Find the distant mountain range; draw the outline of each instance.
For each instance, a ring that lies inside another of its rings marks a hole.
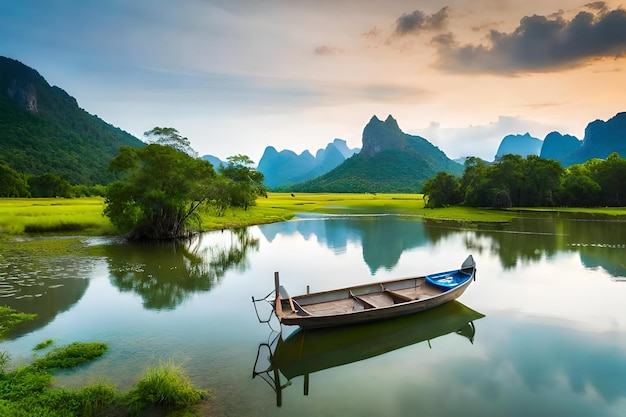
[[[522,135],[508,135],[503,138],[496,152],[495,159],[497,160],[506,154],[517,154],[525,157],[529,155],[539,155],[542,147],[543,141],[537,138],[532,137],[529,133]]]
[[[406,134],[400,129],[396,120],[390,114],[384,122],[374,115],[363,130],[361,151],[353,155],[340,165],[324,175],[308,181],[288,187],[287,191],[312,192],[419,192],[425,180],[432,177],[442,170],[458,175],[462,174],[463,166],[451,160],[440,150],[422,137]]]
[[[352,149],[348,148],[346,141],[341,139],[335,139],[323,149],[319,149],[314,156],[307,150],[298,155],[294,152],[290,150],[283,150],[279,152],[271,145],[266,148],[258,165],[258,170],[264,174],[265,178],[264,184],[272,189],[283,187],[306,181],[320,176],[330,171],[343,163],[346,159],[359,152],[358,148]]]
[[[106,184],[114,179],[114,174],[108,171],[108,164],[122,145],[139,147],[146,145],[141,140],[87,112],[79,107],[76,100],[59,87],[49,85],[37,71],[13,59],[0,56],[0,160],[19,172],[31,175],[50,173],[66,179],[73,184]],[[272,145],[266,148],[257,169],[265,175],[265,184],[272,190],[311,192],[419,192],[425,180],[443,171],[459,175],[463,172],[462,160],[452,161],[438,148],[422,137],[405,134],[391,115],[383,122],[374,115],[364,128],[362,138],[362,148],[349,149],[345,140],[336,139],[313,155],[307,150],[298,155],[290,150],[277,151]],[[556,132],[549,133],[543,141],[527,134],[505,136],[497,149],[496,159],[508,152],[525,156],[532,154],[557,160],[564,166],[583,162],[591,158],[605,158],[613,151],[626,158],[626,113],[619,113],[607,121],[597,120],[588,124],[583,140]],[[218,169],[224,162],[210,155],[204,157]]]
[[[507,135],[502,141],[495,156],[496,160],[505,154],[509,153],[525,156],[533,154],[544,158],[557,160],[565,167],[574,164],[579,164],[593,158],[599,158],[603,159],[613,152],[617,152],[622,157],[626,157],[626,112],[618,113],[608,121],[597,120],[588,124],[582,141],[572,135],[564,135],[558,132],[550,132],[543,141],[527,134],[523,135]]]
[[[38,72],[16,60],[0,56],[0,159],[19,172],[32,175],[50,173],[66,179],[72,184],[105,184],[114,179],[114,174],[108,170],[109,161],[117,154],[121,145],[140,147],[144,145],[141,140],[111,125],[79,108],[76,100],[59,87],[49,85]]]

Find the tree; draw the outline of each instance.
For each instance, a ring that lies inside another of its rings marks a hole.
[[[524,191],[523,195],[525,197],[520,201],[520,205],[529,207],[534,206],[555,206],[555,197],[560,193],[561,179],[563,169],[558,161],[550,159],[541,158],[536,155],[528,155],[525,161],[525,180],[523,183]]]
[[[561,196],[560,200],[561,204],[568,206],[583,207],[592,207],[598,205],[601,188],[596,182],[587,175],[579,172],[569,172],[563,177]]]
[[[464,163],[465,169],[459,184],[459,193],[463,204],[467,206],[480,207],[490,206],[492,203],[491,193],[487,174],[490,169],[482,159],[475,157],[468,157]]]
[[[459,180],[454,176],[446,172],[439,172],[436,176],[426,181],[422,191],[425,195],[425,207],[432,208],[443,207],[460,203],[461,200],[459,192]]]
[[[106,193],[104,214],[123,232],[129,232],[128,237],[135,239],[171,239],[185,236],[193,232],[192,225],[199,225],[199,217],[195,212],[202,204],[211,199],[211,184],[217,175],[208,161],[192,157],[187,153],[173,147],[153,143],[142,148],[120,147],[120,153],[110,162],[110,169],[124,174],[122,178],[109,186]]]
[[[222,194],[227,198],[230,205],[237,207],[243,207],[245,211],[250,206],[255,205],[257,196],[267,196],[267,190],[263,183],[264,177],[262,173],[258,171],[253,167],[254,163],[248,156],[240,154],[226,158],[228,162],[226,166],[220,166],[219,171],[225,178],[230,181],[223,185],[228,188],[228,192]]]
[[[512,154],[506,154],[501,157],[498,163],[492,166],[488,177],[491,183],[491,188],[497,191],[494,196],[500,195],[502,190],[505,190],[510,198],[512,205],[517,206],[523,206],[522,201],[525,201],[527,195],[524,184],[526,175],[525,168],[525,161],[520,155]]]
[[[171,147],[179,151],[183,152],[192,157],[197,158],[198,156],[197,152],[192,148],[190,142],[187,138],[180,135],[176,128],[169,127],[155,127],[149,131],[144,132],[144,136],[150,138],[149,142]]]
[[[0,197],[27,197],[30,195],[27,181],[22,174],[14,170],[7,164],[3,162],[0,162]]]
[[[626,205],[626,159],[620,158],[617,152],[613,152],[603,161],[594,166],[592,178],[601,186],[602,204],[609,206],[622,206]]]
[[[68,181],[53,174],[44,174],[42,175],[32,176],[27,179],[30,188],[32,197],[50,198],[51,197],[71,197],[72,187]]]

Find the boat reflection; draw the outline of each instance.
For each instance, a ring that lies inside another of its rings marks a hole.
[[[293,378],[304,375],[304,396],[309,394],[309,374],[378,356],[417,343],[430,340],[451,333],[459,334],[473,343],[475,332],[474,321],[485,316],[455,300],[433,309],[408,316],[361,325],[318,329],[298,330],[283,339],[282,333],[278,333],[271,341],[259,345],[253,371],[253,378],[260,377],[268,383],[276,393],[278,407],[282,405],[282,389],[290,385]],[[286,382],[282,382],[282,377],[286,378]]]

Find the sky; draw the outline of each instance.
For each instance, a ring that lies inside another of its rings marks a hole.
[[[16,59],[38,71],[52,85],[59,86],[77,99],[80,107],[145,141],[143,133],[157,126],[176,128],[200,155],[210,154],[223,159],[241,153],[258,163],[266,147],[315,152],[337,138],[344,139],[350,148],[361,147],[363,128],[374,115],[383,120],[391,114],[405,133],[423,136],[453,159],[470,155],[492,160],[504,135],[529,133],[540,140],[553,130],[583,138],[586,125],[596,119],[605,120],[626,109],[626,12],[620,1],[593,2],[562,0],[119,0],[0,0],[0,55]]]

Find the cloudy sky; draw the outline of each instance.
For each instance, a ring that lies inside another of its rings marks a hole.
[[[626,12],[619,1],[595,2],[556,0],[55,0],[0,0],[0,54],[20,61],[38,70],[50,84],[59,86],[75,97],[82,108],[143,139],[143,132],[157,126],[176,127],[201,155],[210,154],[223,158],[243,153],[258,162],[265,147],[314,152],[336,138],[345,139],[350,147],[360,147],[363,128],[374,114],[383,120],[391,113],[405,132],[424,136],[452,158],[473,155],[492,160],[503,135],[528,133],[541,139],[553,129],[582,138],[586,124],[596,119],[606,120],[626,108]]]

